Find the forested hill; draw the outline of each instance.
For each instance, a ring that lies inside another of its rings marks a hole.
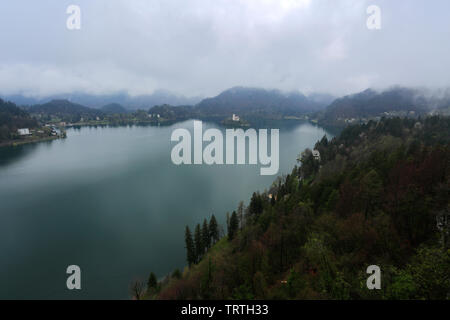
[[[30,115],[25,111],[16,106],[14,103],[3,101],[5,100],[0,99],[0,142],[3,141],[13,139],[17,136],[17,129],[24,128],[34,128],[38,126],[38,124],[36,120],[30,117]]]
[[[214,217],[208,224],[206,220],[191,233],[192,226],[185,229],[188,267],[182,273],[177,271],[160,283],[155,282],[153,273],[148,283],[146,297],[164,299],[437,299],[450,298],[449,202],[450,190],[450,117],[429,117],[421,120],[393,118],[346,128],[340,136],[328,141],[325,137],[314,146],[320,153],[320,160],[314,158],[311,150],[305,150],[299,157],[300,166],[293,169],[291,174],[277,179],[267,192],[254,192],[247,209],[241,205],[227,220],[227,234],[219,237]],[[368,290],[366,268],[374,264],[381,268],[382,279],[381,290]]]
[[[287,93],[283,93],[277,90],[267,90],[259,88],[254,88],[234,87],[223,92],[216,97],[204,99],[196,106],[196,110],[202,114],[222,116],[229,116],[231,112],[246,117],[252,116],[259,117],[266,115],[292,116],[299,115],[323,109],[326,105],[319,101],[328,101],[326,97],[321,97],[317,96],[316,99],[309,99],[299,92]]]
[[[396,87],[379,92],[369,89],[359,93],[342,97],[335,100],[323,111],[316,115],[320,124],[327,126],[341,126],[353,123],[365,122],[371,119],[378,119],[384,116],[392,117],[399,116],[403,117],[407,116],[411,117],[415,117],[426,114],[430,112],[446,113],[450,107],[450,95],[449,91],[432,94],[416,89],[399,87]]]
[[[70,122],[77,122],[82,119],[86,120],[91,119],[95,119],[98,117],[104,117],[104,112],[100,110],[87,107],[71,102],[67,100],[53,100],[49,102],[44,104],[34,105],[26,109],[31,113],[40,117],[48,118],[57,117],[63,121]]]
[[[129,112],[126,108],[121,105],[117,103],[110,103],[112,104],[108,104],[102,107],[101,106],[101,111],[108,114],[120,114]]]

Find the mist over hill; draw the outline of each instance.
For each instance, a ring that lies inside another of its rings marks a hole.
[[[337,97],[333,95],[326,93],[316,93],[314,92],[307,95],[307,98],[318,105],[322,108],[324,108],[331,104]]]
[[[93,108],[100,108],[106,105],[116,103],[121,105],[128,110],[148,109],[155,105],[167,104],[174,105],[189,105],[198,103],[201,99],[200,97],[187,97],[170,92],[166,90],[157,90],[151,94],[146,95],[132,96],[125,92],[120,92],[112,94],[98,95],[94,95],[86,93],[77,93],[61,94],[44,97],[29,97],[21,94],[9,95],[4,96],[5,100],[11,101],[19,105],[27,105],[44,104],[53,100],[67,100],[71,102]]]
[[[323,109],[326,105],[308,98],[300,92],[293,92],[285,93],[274,89],[270,90],[258,88],[234,87],[224,91],[215,97],[204,99],[195,108],[201,112],[216,115],[223,115],[232,113],[236,113],[242,115],[271,115],[275,114],[286,115],[299,115]]]
[[[381,92],[377,92],[372,89],[368,89],[362,92],[335,100],[327,109],[327,113],[331,113],[337,117],[343,117],[366,116],[375,115],[382,112],[406,110],[421,112],[429,110],[427,100],[417,90],[405,88],[396,88]]]
[[[57,118],[63,121],[72,122],[77,122],[83,119],[86,120],[95,119],[98,117],[103,117],[104,113],[100,110],[91,108],[75,103],[71,102],[67,100],[53,100],[43,104],[34,105],[30,107],[24,108],[33,115],[39,118],[44,120],[46,119]]]
[[[126,113],[130,110],[128,110],[120,104],[116,103],[110,103],[100,108],[103,112],[111,114],[120,113]]]
[[[316,116],[321,124],[326,125],[340,125],[357,121],[366,121],[370,119],[376,119],[385,116],[418,116],[433,112],[445,114],[450,105],[450,95],[448,90],[444,90],[434,91],[422,89],[398,87],[393,87],[382,91],[378,91],[371,89],[367,89],[361,92],[336,99],[323,112],[319,112]]]
[[[95,120],[104,119],[106,115],[122,114],[121,119],[132,110],[131,106],[139,106],[139,118],[146,119],[146,114],[151,114],[157,116],[158,121],[180,121],[191,118],[196,118],[214,121],[224,121],[231,118],[231,114],[237,114],[248,123],[254,123],[260,120],[279,120],[288,118],[299,119],[309,119],[323,126],[334,127],[342,127],[348,124],[380,119],[384,117],[416,117],[429,114],[450,114],[450,89],[442,89],[438,90],[411,88],[397,86],[378,91],[370,88],[361,92],[337,98],[329,94],[323,93],[312,93],[305,95],[297,91],[285,92],[275,89],[251,88],[238,86],[226,90],[215,96],[204,99],[197,103],[183,103],[186,99],[163,91],[157,92],[149,96],[131,97],[125,94],[118,93],[113,95],[93,96],[77,93],[70,95],[70,99],[57,99],[30,105],[33,100],[22,96],[15,96],[13,101],[21,101],[22,108],[41,120],[47,121],[55,118],[71,122],[77,122],[81,120]],[[74,101],[85,101],[80,103]]]

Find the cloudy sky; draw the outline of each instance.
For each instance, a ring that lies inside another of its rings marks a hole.
[[[308,92],[352,93],[369,87],[382,88],[397,84],[407,86],[450,87],[450,1],[446,0],[247,0],[41,0],[0,1],[0,94],[22,93],[26,95],[41,96],[78,91],[99,94],[127,91],[132,95],[151,93],[156,89],[165,89],[188,96],[210,96],[236,85]],[[81,29],[69,31],[66,26],[67,8],[71,3],[81,7]],[[366,25],[368,5],[378,5],[381,10],[381,30],[369,30]]]

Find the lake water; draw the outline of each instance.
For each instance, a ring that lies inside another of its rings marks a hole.
[[[176,127],[187,128],[192,132],[193,120],[164,127],[86,127],[79,129],[68,129],[68,139],[11,148],[0,148],[0,299],[129,299],[129,284],[135,279],[146,279],[152,270],[160,278],[177,268],[183,269],[185,265],[184,233],[186,224],[192,228],[213,212],[223,226],[226,211],[235,210],[240,200],[247,202],[254,191],[268,188],[277,176],[260,176],[259,165],[208,166],[204,165],[173,165],[170,158],[171,150],[175,143],[170,142],[171,133]],[[280,174],[290,172],[295,164],[297,155],[304,149],[312,146],[327,133],[322,128],[306,123],[291,124],[280,128]],[[73,264],[81,267],[81,290],[69,291],[66,287],[66,267]],[[204,123],[204,129],[218,126]]]

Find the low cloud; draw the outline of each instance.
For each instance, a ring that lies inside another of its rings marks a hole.
[[[328,92],[335,94],[346,94],[370,87],[386,87],[391,85],[444,87],[450,84],[450,44],[446,39],[450,37],[449,2],[444,0],[428,2],[418,0],[376,1],[382,11],[382,29],[375,31],[366,28],[366,8],[375,1],[343,0],[190,0],[133,0],[85,0],[73,1],[82,8],[82,26],[80,31],[67,31],[66,26],[66,8],[72,1],[19,1],[1,2],[0,9],[3,17],[0,21],[0,94],[18,93],[40,96],[78,91],[99,94],[127,91],[132,95],[147,94],[161,88],[189,96],[209,96],[236,85],[271,88]]]

